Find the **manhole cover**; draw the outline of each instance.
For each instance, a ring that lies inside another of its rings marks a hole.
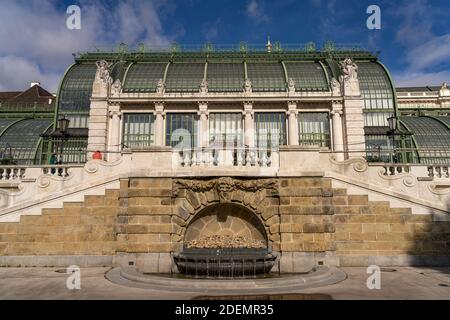
[[[396,272],[397,270],[398,269],[390,268],[381,268],[379,269],[383,272]]]

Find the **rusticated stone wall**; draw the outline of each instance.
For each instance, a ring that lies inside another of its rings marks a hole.
[[[0,265],[34,265],[34,260],[15,260],[11,257],[41,256],[39,265],[46,265],[45,257],[91,256],[104,257],[115,257],[115,263],[123,265],[133,264],[145,272],[166,272],[175,271],[171,254],[182,249],[183,242],[198,234],[208,234],[208,222],[216,233],[243,235],[266,239],[268,247],[281,253],[280,264],[274,269],[284,272],[303,272],[317,264],[360,266],[372,264],[385,265],[448,265],[450,248],[450,222],[433,221],[433,215],[412,215],[409,208],[391,208],[388,202],[369,201],[367,196],[348,195],[345,189],[332,188],[330,179],[310,177],[300,177],[268,179],[224,178],[207,179],[131,178],[122,180],[120,190],[108,190],[105,196],[86,196],[83,203],[65,203],[62,209],[44,209],[42,215],[22,216],[20,223],[0,223]],[[210,216],[208,221],[198,222],[203,215]],[[48,258],[48,265],[57,264],[54,259]]]

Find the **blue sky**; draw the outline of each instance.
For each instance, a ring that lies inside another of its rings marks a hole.
[[[445,81],[450,82],[450,1],[414,0],[389,1],[385,0],[274,0],[152,0],[94,1],[90,0],[68,1],[46,0],[0,0],[0,91],[25,89],[30,81],[38,80],[51,91],[55,91],[65,70],[73,61],[72,53],[100,47],[114,47],[122,41],[132,46],[142,42],[149,46],[164,45],[174,42],[182,44],[202,44],[209,41],[218,44],[236,44],[243,41],[253,44],[264,44],[269,34],[272,41],[278,41],[284,44],[299,44],[311,41],[321,44],[328,40],[344,44],[359,44],[372,51],[381,51],[381,59],[390,70],[398,86],[429,85],[438,85]],[[66,9],[71,3],[81,6],[81,30],[67,30],[66,25]],[[366,10],[371,3],[381,7],[382,30],[368,30],[366,26],[367,15]]]

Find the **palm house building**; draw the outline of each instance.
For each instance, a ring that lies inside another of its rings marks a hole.
[[[339,48],[329,43],[320,51],[311,44],[301,48],[286,48],[269,42],[264,48],[250,48],[244,44],[234,49],[220,49],[210,45],[197,49],[175,46],[168,50],[128,50],[124,45],[114,52],[91,52],[76,55],[74,63],[65,72],[55,97],[36,85],[25,92],[39,90],[28,101],[10,93],[0,94],[0,265],[62,265],[66,264],[135,266],[140,271],[148,273],[175,273],[189,268],[179,260],[192,249],[263,248],[273,259],[272,272],[288,273],[305,272],[318,265],[346,266],[379,265],[449,265],[450,233],[450,90],[445,83],[440,87],[396,88],[388,70],[375,54],[356,48]]]

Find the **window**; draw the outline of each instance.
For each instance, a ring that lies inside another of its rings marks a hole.
[[[330,147],[330,132],[329,113],[299,113],[298,121],[299,123],[299,145],[307,145],[323,147]]]
[[[285,113],[255,113],[255,132],[256,130],[255,143],[256,147],[277,147],[280,145],[286,145],[286,120]]]
[[[166,145],[178,148],[193,148],[197,146],[198,118],[197,114],[183,113],[168,113],[166,120]]]
[[[242,113],[211,113],[209,117],[210,140],[209,143],[210,146],[223,147],[227,147],[242,146],[243,143],[242,138]]]
[[[149,113],[138,113],[134,114],[130,113],[124,113],[123,138],[123,144],[124,148],[142,147],[151,146],[154,141],[154,118],[153,114]]]

